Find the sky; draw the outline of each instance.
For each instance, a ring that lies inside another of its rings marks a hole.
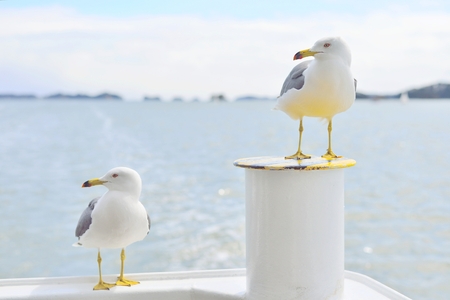
[[[115,1],[104,1],[0,0],[0,93],[33,94],[44,96],[55,93],[84,93],[94,95],[105,92],[114,93],[131,100],[138,100],[145,96],[196,98],[208,98],[213,94],[224,94],[229,98],[250,95],[273,97],[277,96],[288,73],[298,62],[291,59],[297,51],[311,47],[317,39],[328,36],[341,36],[350,46],[352,53],[352,72],[358,83],[358,92],[389,94],[440,82],[450,84],[450,0],[377,1],[324,0],[310,1],[253,1],[239,0],[217,1],[196,0],[188,1],[145,1],[141,0]]]

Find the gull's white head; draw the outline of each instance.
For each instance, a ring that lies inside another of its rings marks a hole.
[[[132,194],[136,194],[139,196],[141,191],[142,183],[140,176],[135,170],[125,167],[117,167],[108,171],[106,174],[99,178],[94,178],[87,181],[83,183],[82,187],[90,187],[96,185],[103,185],[112,191],[120,191]]]
[[[315,58],[320,60],[339,57],[346,64],[350,67],[351,61],[351,54],[350,50],[348,46],[342,38],[338,37],[327,37],[319,40],[309,49],[303,50],[296,53],[293,60],[301,59],[308,56],[314,56]]]

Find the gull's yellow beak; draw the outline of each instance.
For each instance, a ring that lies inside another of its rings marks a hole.
[[[304,57],[313,56],[317,53],[320,53],[318,52],[312,51],[309,49],[305,49],[307,50],[304,50],[297,52],[294,56],[293,60],[296,60],[304,58]]]
[[[103,181],[98,178],[94,178],[92,179],[91,179],[87,181],[82,184],[82,187],[89,187],[97,185],[101,185],[105,183],[106,182],[108,181]]]

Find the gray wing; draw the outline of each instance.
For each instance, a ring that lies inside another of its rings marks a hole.
[[[76,228],[75,232],[75,236],[79,238],[88,230],[92,221],[91,215],[94,208],[100,197],[98,197],[90,201],[87,208],[85,209],[81,215]]]
[[[357,81],[355,78],[354,80],[355,92],[357,88]]]
[[[151,221],[149,216],[147,213],[148,226],[148,230],[147,235],[149,233],[151,226]]]
[[[311,60],[309,60],[300,63],[292,69],[292,70],[287,77],[283,85],[281,90],[280,95],[281,96],[289,90],[293,88],[299,90],[303,87],[304,83],[304,78],[303,73],[307,68]]]

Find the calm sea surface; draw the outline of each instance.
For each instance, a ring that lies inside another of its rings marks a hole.
[[[136,169],[144,180],[141,200],[151,216],[153,225],[147,238],[127,248],[126,273],[245,267],[244,170],[232,166],[235,159],[254,156],[280,156],[295,153],[298,125],[281,112],[271,110],[274,102],[206,103],[182,103],[59,101],[0,101],[0,278],[93,275],[97,274],[96,250],[71,247],[76,240],[74,232],[79,216],[90,200],[106,191],[104,187],[80,188],[85,180],[102,175],[112,167],[127,166]],[[450,101],[371,102],[359,101],[347,112],[334,117],[334,152],[357,160],[357,166],[346,170],[346,269],[366,274],[414,299],[450,299]],[[318,119],[306,119],[303,148],[306,153],[322,155],[327,148],[327,126]],[[119,250],[102,250],[104,274],[119,273]]]

